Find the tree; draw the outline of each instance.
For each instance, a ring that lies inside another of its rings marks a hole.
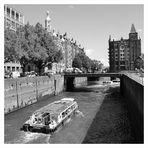
[[[100,71],[102,68],[103,64],[99,61],[95,60],[91,60],[91,69],[93,73],[96,71]]]
[[[76,55],[73,61],[72,66],[73,67],[75,67],[81,69],[82,67],[82,61],[79,55],[80,54],[76,54]]]
[[[5,57],[4,55],[5,62],[20,62],[21,65],[23,69],[23,73],[24,71],[24,67],[28,62],[28,57],[27,50],[29,50],[27,41],[26,40],[24,37],[24,30],[22,29],[18,29],[17,32],[12,31],[8,29],[6,29],[5,32],[4,49]]]
[[[30,62],[32,62],[30,55],[29,56],[30,51],[32,51],[34,47],[33,32],[33,26],[32,26],[28,23],[23,27],[18,29],[16,33],[17,33],[17,37],[19,41],[18,43],[19,47],[18,45],[19,49],[18,47],[17,50],[18,59],[21,65],[23,70],[23,75],[25,72],[25,66]]]
[[[134,67],[138,69],[142,69],[140,68],[144,69],[144,61],[142,57],[140,56],[137,58],[136,59],[134,63]]]
[[[59,49],[58,42],[59,41],[55,38],[53,38],[52,34],[48,33],[42,26],[40,23],[37,23],[35,27],[35,32],[37,35],[39,39],[40,45],[45,48],[48,55],[47,63],[48,62],[60,62],[58,61],[62,60],[63,56],[61,49]]]
[[[82,62],[83,68],[86,68],[84,69],[88,72],[90,72],[91,66],[91,61],[89,57],[88,56],[84,56],[84,58]]]
[[[91,65],[91,61],[89,57],[84,54],[86,53],[81,52],[77,54],[76,54],[74,59],[73,62],[73,67],[77,67],[78,68],[83,69],[88,72],[89,70],[90,72]]]
[[[28,62],[33,64],[37,66],[35,67],[38,67],[39,73],[41,73],[41,69],[46,65],[49,63],[56,62],[58,62],[63,59],[63,55],[61,49],[59,49],[58,42],[55,41],[51,33],[49,33],[44,29],[40,23],[38,23],[34,26],[36,27],[30,25],[28,22],[24,27],[19,28],[16,32],[14,32],[8,29],[5,30],[5,39],[4,46],[5,50],[4,52],[5,58],[4,56],[5,62],[15,61],[19,61],[23,68],[23,72],[25,72],[25,67],[28,63]]]
[[[20,47],[16,49],[18,57],[18,61],[19,61],[22,67],[23,73],[24,75],[25,71],[25,67],[28,63],[30,61],[29,57],[29,53],[28,55],[30,48],[28,44],[28,38],[29,32],[26,31],[29,30],[30,24],[29,26],[29,22],[27,25],[24,26],[26,27],[18,28],[16,34],[17,32],[18,43],[18,47]]]
[[[97,61],[93,60],[91,60],[91,69],[93,73],[97,70],[98,70],[98,65]]]
[[[63,58],[63,54],[61,50],[59,50],[55,52],[54,58],[54,62],[58,62],[57,63],[61,61]]]
[[[12,62],[16,61],[17,55],[16,48],[18,48],[17,46],[19,45],[17,44],[18,42],[16,33],[8,29],[6,29],[4,33],[4,62]]]
[[[85,69],[86,72],[90,72],[91,64],[91,60],[85,53],[81,52],[80,51],[79,55],[82,61],[82,65],[83,69]]]

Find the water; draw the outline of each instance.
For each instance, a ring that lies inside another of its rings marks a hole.
[[[99,112],[102,103],[106,95],[111,93],[112,92],[108,91],[110,87],[109,85],[101,85],[100,82],[90,82],[88,86],[79,88],[77,88],[72,92],[65,92],[60,94],[60,95],[48,98],[45,98],[45,99],[27,107],[19,110],[15,112],[9,114],[5,116],[5,130],[4,135],[5,143],[82,143],[93,120],[97,112]],[[36,133],[35,133],[20,131],[20,128],[23,124],[29,117],[34,111],[56,100],[63,98],[64,97],[74,97],[79,105],[79,109],[75,116],[71,116],[73,117],[67,121],[64,126],[59,128],[56,132],[51,135],[50,134]]]

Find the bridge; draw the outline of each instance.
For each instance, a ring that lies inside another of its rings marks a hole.
[[[65,76],[63,77],[67,78],[72,77],[70,78],[81,77],[118,77],[119,78],[123,75],[120,73],[67,73],[63,75]]]
[[[100,77],[106,77],[117,78],[121,78],[122,74],[120,73],[65,73],[64,76],[64,82],[66,90],[69,91],[73,90],[74,86],[74,81],[75,77],[85,77],[90,78],[95,80],[96,79]]]

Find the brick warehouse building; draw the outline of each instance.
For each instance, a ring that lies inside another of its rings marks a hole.
[[[111,42],[111,35],[109,38],[109,56],[110,72],[115,72],[125,70],[134,70],[134,63],[137,58],[141,55],[141,40],[142,39],[138,38],[138,34],[135,29],[134,24],[132,24],[131,29],[129,35],[129,39],[123,39],[121,36],[121,40],[114,41],[114,38]]]

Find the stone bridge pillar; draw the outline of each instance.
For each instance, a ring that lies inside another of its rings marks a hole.
[[[72,91],[74,88],[74,79],[76,78],[72,77],[69,77],[65,78],[64,82],[65,80],[65,87],[66,91]]]

